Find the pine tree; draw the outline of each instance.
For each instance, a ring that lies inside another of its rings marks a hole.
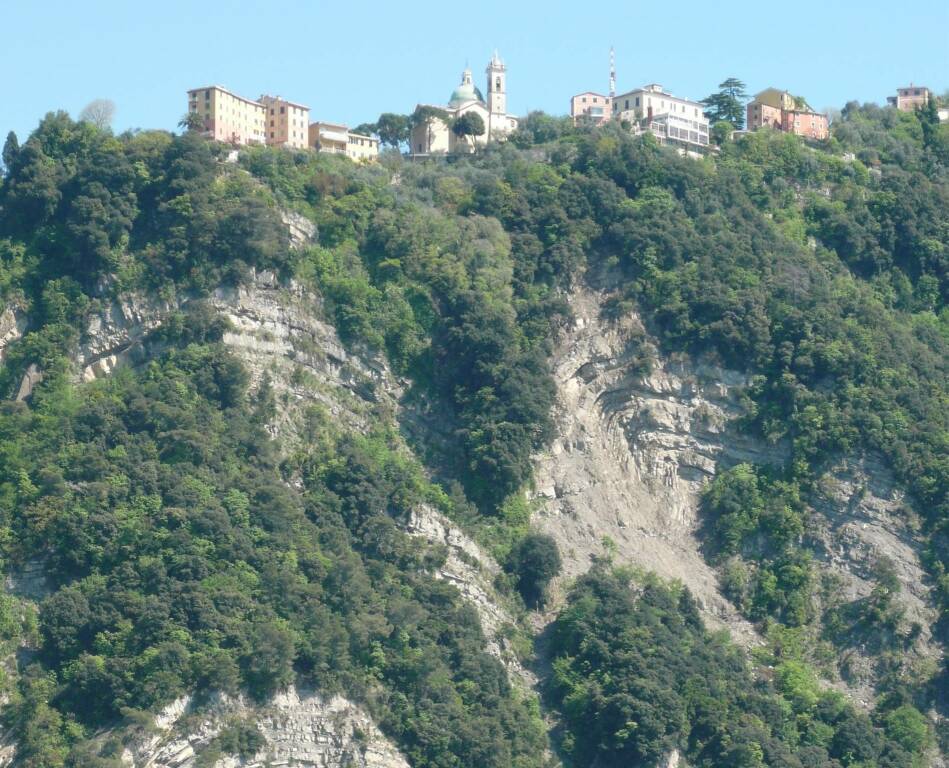
[[[744,103],[748,97],[744,82],[732,77],[719,84],[719,91],[710,95],[701,102],[707,107],[705,114],[712,123],[727,121],[738,131],[745,126],[745,110]]]
[[[17,137],[14,131],[10,131],[7,136],[2,151],[2,161],[3,165],[7,170],[11,169],[19,152],[19,146]]]

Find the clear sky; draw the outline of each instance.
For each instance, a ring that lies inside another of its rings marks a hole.
[[[619,91],[656,81],[677,95],[701,99],[729,75],[744,79],[751,93],[772,85],[806,97],[814,108],[839,107],[851,99],[884,103],[887,95],[912,81],[941,93],[949,88],[949,2],[945,0],[799,0],[792,2],[728,0],[724,2],[617,0],[566,3],[508,0],[379,3],[312,0],[229,2],[83,0],[8,0],[1,13],[0,64],[6,96],[0,103],[0,131],[16,130],[22,140],[48,110],[65,109],[75,116],[93,98],[109,98],[117,104],[114,128],[173,128],[186,109],[186,89],[218,83],[251,98],[270,92],[311,106],[311,118],[355,124],[375,119],[381,111],[410,112],[418,102],[445,103],[467,62],[483,90],[484,67],[496,47],[508,65],[508,109],[518,115],[537,108],[562,115],[573,92],[608,89],[608,50],[615,46]]]

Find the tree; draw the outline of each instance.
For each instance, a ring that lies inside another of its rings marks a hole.
[[[187,112],[178,123],[178,127],[189,132],[194,131],[200,131],[204,129],[204,121],[198,113],[194,112]]]
[[[915,753],[920,753],[928,746],[931,740],[928,723],[925,717],[916,708],[909,704],[904,704],[886,715],[884,722],[884,727],[888,736],[910,752]]]
[[[464,139],[470,139],[473,147],[475,137],[484,135],[485,131],[485,125],[483,120],[479,114],[473,112],[469,112],[462,115],[453,121],[451,128],[452,132],[459,138]]]
[[[744,127],[745,121],[744,101],[748,98],[744,83],[736,78],[729,78],[719,84],[719,91],[710,95],[701,102],[707,107],[705,114],[712,123],[723,121],[730,122],[735,129],[739,130]]]
[[[2,161],[3,165],[8,171],[12,167],[19,152],[19,145],[17,137],[14,131],[10,131],[7,136],[2,151]]]
[[[377,123],[363,123],[353,127],[351,133],[369,136],[377,133]]]
[[[116,107],[113,101],[106,99],[97,99],[87,104],[80,114],[79,121],[90,123],[100,130],[104,130],[110,127],[113,119]]]
[[[382,144],[395,148],[409,141],[411,128],[409,116],[392,113],[384,113],[379,116],[375,128]]]
[[[935,99],[929,98],[925,105],[916,107],[915,112],[920,124],[923,135],[923,143],[926,148],[933,148],[940,124],[938,111]]]
[[[546,597],[546,591],[550,581],[560,573],[562,565],[560,554],[555,540],[550,535],[539,533],[529,533],[512,549],[507,562],[507,570],[517,577],[517,588],[528,606],[535,607],[543,605]]]
[[[711,130],[711,137],[714,143],[720,146],[727,142],[735,129],[734,125],[730,122],[726,120],[719,120],[712,125]]]

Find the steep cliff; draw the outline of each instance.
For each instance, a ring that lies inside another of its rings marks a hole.
[[[593,558],[611,557],[615,563],[652,571],[688,586],[711,625],[726,626],[737,641],[750,645],[762,642],[755,630],[722,593],[718,572],[704,554],[699,505],[702,491],[716,471],[743,462],[780,466],[789,458],[785,444],[770,445],[740,432],[734,421],[744,414],[740,394],[749,381],[744,375],[686,355],[661,355],[635,313],[609,320],[602,311],[606,295],[582,286],[569,299],[575,318],[558,339],[551,362],[557,384],[557,434],[548,451],[536,458],[535,524],[558,540],[564,559],[564,583],[589,569]],[[868,598],[877,582],[873,572],[881,560],[891,563],[901,588],[892,598],[904,613],[903,631],[918,625],[919,643],[903,659],[907,668],[924,658],[938,659],[941,648],[931,643],[929,628],[936,616],[920,559],[923,545],[918,521],[888,469],[877,459],[844,460],[825,474],[810,512],[805,543],[816,554],[822,581],[834,585],[823,609]],[[847,651],[842,671],[850,697],[866,706],[873,700],[872,685],[879,675],[866,639]]]
[[[382,734],[363,710],[339,696],[326,698],[311,692],[301,692],[292,686],[263,705],[251,703],[241,697],[217,696],[198,707],[187,697],[174,702],[156,717],[154,727],[132,737],[120,756],[124,764],[138,768],[191,768],[211,751],[214,768],[258,767],[268,765],[290,765],[305,768],[408,768],[408,764],[399,752]],[[236,722],[252,723],[263,738],[265,744],[252,754],[243,756],[223,754],[218,757],[215,741],[227,727]]]
[[[753,642],[755,631],[720,594],[715,573],[702,556],[696,532],[698,496],[719,462],[782,460],[781,446],[766,446],[737,433],[729,423],[740,413],[736,391],[746,382],[743,375],[684,358],[660,358],[635,314],[612,322],[602,316],[603,297],[592,289],[580,288],[570,297],[575,319],[558,340],[552,361],[558,392],[556,411],[558,433],[548,452],[538,458],[535,484],[540,508],[536,516],[537,525],[557,539],[564,555],[566,578],[587,571],[592,557],[612,556],[617,563],[630,564],[682,582],[692,590],[706,615],[714,622],[727,625],[742,641]]]
[[[269,429],[283,453],[289,455],[304,441],[308,409],[319,408],[344,432],[364,433],[381,421],[395,423],[402,387],[382,359],[345,349],[333,327],[321,319],[321,299],[294,282],[280,283],[272,272],[253,273],[243,287],[219,289],[200,302],[221,315],[229,325],[221,340],[241,359],[249,373],[252,392],[268,386],[278,406]],[[199,706],[189,698],[181,699],[156,718],[154,727],[118,726],[101,736],[129,742],[121,758],[128,765],[162,768],[189,768],[215,747],[216,737],[235,719],[256,724],[267,743],[256,756],[242,761],[226,754],[212,764],[220,768],[241,765],[285,764],[297,766],[386,768],[407,765],[397,748],[385,739],[365,710],[340,696],[327,699],[314,693],[302,694],[291,687],[265,704],[219,695]],[[499,658],[522,689],[527,690],[537,681],[519,664],[506,632],[516,621],[492,585],[501,568],[474,541],[431,506],[421,505],[413,512],[404,529],[426,543],[444,547],[445,559],[434,575],[457,588],[462,597],[475,608],[488,641],[488,651]],[[200,300],[185,297],[169,300],[143,294],[126,294],[94,313],[83,331],[74,360],[78,376],[84,383],[112,375],[120,367],[142,365],[162,350],[161,331],[174,315],[187,311]],[[30,602],[38,602],[48,594],[42,561],[32,561],[8,577],[7,592]],[[15,753],[12,743],[4,745],[0,765],[10,765]]]
[[[218,288],[205,302],[224,317],[231,325],[222,339],[246,364],[254,390],[267,380],[280,404],[272,433],[281,435],[285,449],[291,447],[305,409],[301,405],[322,405],[334,419],[338,419],[348,428],[365,429],[370,407],[384,402],[391,412],[400,391],[383,361],[346,351],[333,327],[320,319],[319,295],[308,294],[297,283],[279,284],[274,273],[265,271],[253,274],[245,286]],[[194,300],[186,297],[170,301],[134,294],[119,298],[92,317],[84,332],[78,353],[78,364],[86,382],[109,374],[116,366],[143,361],[149,352],[145,349],[152,335],[175,312],[185,308]]]

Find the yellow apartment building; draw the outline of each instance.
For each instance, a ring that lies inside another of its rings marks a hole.
[[[379,154],[379,140],[369,136],[348,132],[348,142],[347,155],[355,161],[366,162],[371,162],[377,159]]]
[[[278,96],[262,95],[259,100],[265,111],[265,141],[269,145],[303,149],[310,145],[308,141],[309,107],[289,101]]]
[[[198,114],[203,120],[204,134],[215,140],[237,145],[258,144],[265,142],[265,109],[262,104],[239,96],[220,86],[214,85],[188,91],[188,112]]]
[[[348,126],[321,121],[309,124],[309,146],[320,152],[334,154],[347,154],[349,133]]]
[[[350,132],[346,125],[330,123],[323,121],[309,124],[309,146],[319,152],[333,154],[342,154],[356,161],[370,162],[378,158],[379,150],[379,140],[369,136]]]

